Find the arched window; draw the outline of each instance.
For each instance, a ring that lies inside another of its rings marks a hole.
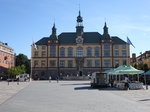
[[[74,48],[70,47],[68,49],[68,57],[72,57],[73,55],[73,49]]]
[[[83,57],[83,48],[82,47],[78,47],[76,51],[76,56],[79,57]]]
[[[92,56],[92,48],[88,47],[87,50],[87,56],[90,57]]]
[[[95,57],[99,57],[100,55],[100,48],[99,47],[95,47]]]
[[[66,48],[62,47],[60,49],[60,57],[65,57],[65,49]]]

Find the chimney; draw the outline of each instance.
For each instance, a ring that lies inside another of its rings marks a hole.
[[[133,59],[136,58],[136,53],[132,53],[132,57]]]

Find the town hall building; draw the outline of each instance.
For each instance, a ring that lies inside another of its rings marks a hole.
[[[110,36],[108,30],[108,28],[106,22],[105,23],[103,29],[103,35],[98,32],[84,32],[83,19],[79,10],[79,15],[77,16],[77,20],[76,31],[74,32],[63,32],[57,36],[55,24],[53,26],[51,35],[48,37],[44,37],[39,40],[34,44],[38,47],[36,48],[32,47],[32,78],[47,79],[50,75],[54,80],[56,77],[77,76],[85,76],[92,73],[96,71],[101,72],[108,69],[117,67],[121,65],[128,65],[130,60],[130,51],[129,44],[128,44],[117,36]]]

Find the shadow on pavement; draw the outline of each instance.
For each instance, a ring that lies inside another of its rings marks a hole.
[[[144,99],[142,100],[138,100],[141,101],[150,101],[150,99]]]
[[[86,86],[82,87],[75,87],[74,90],[95,90],[99,88],[93,88],[89,86]]]
[[[90,83],[76,83],[72,84],[61,84],[62,86],[73,85],[90,85]]]
[[[74,90],[93,90],[106,91],[128,91],[126,90],[122,90],[115,88],[109,88],[111,87],[105,88],[96,87],[98,88],[94,87],[96,88],[94,88],[90,86],[85,86],[81,87],[75,87]]]
[[[123,90],[121,89],[108,87],[109,88],[101,88],[98,90],[105,91],[129,91],[127,90]]]

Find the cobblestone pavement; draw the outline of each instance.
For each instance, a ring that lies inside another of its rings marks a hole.
[[[36,81],[31,83],[28,87],[22,90],[14,96],[12,97],[8,100],[0,105],[0,112],[150,112],[150,107],[148,106],[125,97],[122,97],[121,95],[113,93],[113,91],[118,91],[116,90],[95,89],[94,89],[90,87],[89,82],[90,81],[59,81],[59,83],[58,84],[55,80],[50,83],[47,81]]]

